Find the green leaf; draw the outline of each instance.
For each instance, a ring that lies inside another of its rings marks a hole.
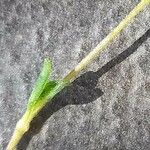
[[[28,106],[32,105],[32,104],[36,103],[36,100],[37,102],[39,98],[45,87],[48,82],[48,79],[50,74],[52,70],[52,68],[51,63],[49,59],[45,59],[44,62],[43,68],[33,88],[33,90],[31,94],[28,102]]]
[[[49,59],[45,59],[43,67],[41,72],[33,88],[33,90],[29,99],[27,107],[28,117],[29,118],[33,118],[48,101],[52,100],[52,98],[66,86],[71,82],[64,80],[59,80],[57,81],[53,80],[49,80],[49,75],[52,71],[51,63]]]
[[[45,99],[54,88],[58,83],[59,82],[52,80],[54,81],[49,81],[46,85],[43,91],[40,96],[40,99]]]
[[[46,85],[44,89],[39,98],[41,100],[47,102],[49,101],[58,93],[66,86],[70,83],[69,82],[61,80],[56,81],[52,80],[54,81],[49,81]]]

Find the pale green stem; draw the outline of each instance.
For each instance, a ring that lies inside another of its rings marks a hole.
[[[24,134],[24,133],[28,131],[30,122],[31,120],[27,117],[29,116],[27,112],[26,112],[20,120],[18,121],[12,137],[11,138],[11,139],[8,145],[6,150],[16,150],[16,147],[20,140]]]
[[[30,123],[34,117],[38,114],[40,110],[44,107],[46,103],[44,99],[48,99],[45,96],[43,100],[42,98],[39,102],[40,103],[35,103],[33,108],[28,109],[28,107],[24,115],[23,116],[18,122],[16,126],[15,130],[11,139],[8,145],[6,150],[16,150],[16,147],[20,140],[24,134],[24,133],[28,131],[30,124]],[[67,85],[65,84],[68,84],[68,82],[66,83],[67,82],[61,82],[58,86],[57,85],[55,89],[52,93],[54,94],[51,94],[51,98],[49,99],[51,99]]]
[[[76,77],[81,71],[82,70],[96,58],[97,58],[102,51],[110,44],[111,44],[111,43],[120,33],[135,17],[137,15],[142,11],[145,7],[146,6],[150,4],[150,0],[142,0],[129,14],[125,17],[126,18],[122,20],[117,27],[112,30],[113,31],[109,33],[94,49],[75,67],[75,69],[70,72],[65,78],[67,80],[73,81]]]

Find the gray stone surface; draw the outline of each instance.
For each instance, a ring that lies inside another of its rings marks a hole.
[[[150,31],[146,32],[150,26],[150,8],[148,7],[139,15],[131,25],[127,27],[117,39],[101,55],[97,60],[93,62],[73,84],[58,95],[52,103],[48,105],[35,121],[33,121],[31,129],[24,137],[20,143],[18,149],[37,150],[126,150],[146,150],[150,149],[150,55],[150,39],[146,39],[150,35]],[[64,76],[109,33],[111,29],[119,23],[139,1],[139,0],[63,0],[1,0],[0,3],[0,149],[4,150],[11,136],[17,120],[23,115],[27,101],[33,85],[39,73],[43,59],[48,56],[53,60],[54,71],[53,72],[53,78],[60,78]],[[143,35],[141,39],[136,42],[135,41]]]

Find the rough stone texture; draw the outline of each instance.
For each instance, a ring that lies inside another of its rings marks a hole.
[[[98,59],[89,66],[83,73],[70,87],[63,90],[55,99],[52,103],[47,105],[44,111],[33,121],[30,131],[24,136],[17,149],[24,150],[103,150],[146,150],[150,149],[150,55],[150,39],[147,39],[150,34],[149,28],[150,26],[150,8],[148,7],[140,14],[132,24],[128,26],[109,48],[106,49]],[[48,0],[1,0],[0,3],[0,149],[4,150],[11,136],[17,120],[23,115],[28,98],[40,70],[43,59],[47,56],[52,58],[54,67],[53,78],[60,78],[67,74],[69,70],[73,69],[76,64],[109,33],[111,29],[117,25],[122,18],[131,11],[140,0]]]

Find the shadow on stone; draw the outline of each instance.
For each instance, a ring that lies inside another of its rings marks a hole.
[[[70,105],[86,104],[91,102],[103,95],[103,93],[100,89],[96,88],[97,83],[99,78],[113,67],[120,63],[132,54],[139,48],[141,44],[147,40],[150,36],[150,28],[144,35],[137,40],[128,48],[116,57],[110,61],[96,72],[91,71],[84,74],[83,74],[78,78],[68,87],[67,87],[63,90],[49,103],[44,107],[38,115],[31,123],[29,131],[24,135],[19,144],[17,149],[20,150],[25,150],[33,136],[40,132],[41,129],[44,124],[49,117],[54,113],[67,105],[72,104]]]

